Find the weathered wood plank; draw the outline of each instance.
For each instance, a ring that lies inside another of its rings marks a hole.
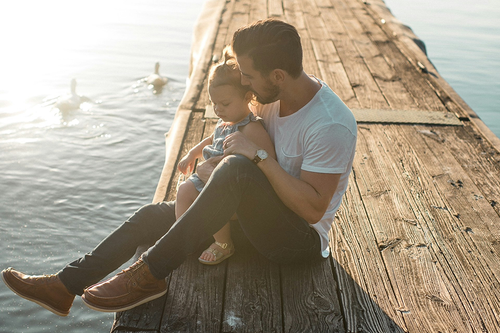
[[[300,3],[300,7],[298,7],[298,10],[301,10],[304,14],[308,14],[315,17],[319,16],[320,12],[320,10],[317,5],[315,1],[316,0],[302,0],[298,2]],[[311,38],[312,38],[316,37],[312,32],[311,34]]]
[[[161,332],[167,332],[171,333],[176,332],[220,332],[223,307],[224,285],[224,279],[226,268],[226,263],[214,266],[201,265],[195,256],[192,256],[171,274],[171,280],[166,298],[165,306],[161,326]]]
[[[302,331],[369,332],[497,332],[500,325],[500,216],[500,156],[470,123],[460,128],[366,125],[359,126],[358,148],[350,185],[330,236],[333,259],[307,265],[277,266],[255,253],[239,251],[229,261],[214,267],[202,266],[192,257],[171,275],[167,296],[117,316],[114,332],[298,332]],[[412,47],[405,44],[380,19],[366,2],[359,0],[227,0],[218,26],[212,54],[220,57],[223,47],[230,42],[234,30],[256,19],[272,16],[283,18],[295,26],[302,37],[305,71],[321,78],[352,108],[416,109],[448,111],[464,116],[464,109],[431,73],[423,73],[416,64],[424,59],[413,54]],[[212,133],[216,119],[203,119],[203,112],[192,112],[190,126],[175,162],[204,137]],[[205,79],[202,84],[197,82],[201,94],[193,109],[202,111],[208,102]],[[166,199],[173,199],[179,172],[175,169]]]
[[[268,0],[268,16],[270,17],[274,17],[280,19],[282,19],[284,15],[283,7],[282,2],[281,0]]]
[[[149,332],[153,331],[158,333],[160,330],[160,323],[163,313],[166,296],[164,296],[136,307],[128,311],[116,313],[115,316],[115,320],[111,332],[115,333],[120,332],[134,331],[135,329],[139,328]]]
[[[256,21],[259,20],[268,18],[268,11],[267,0],[255,0],[250,2],[250,15],[249,22],[251,23]]]
[[[231,44],[232,38],[235,31],[241,27],[246,25],[249,23],[250,15],[250,2],[241,0],[236,0],[233,9],[231,18],[229,22],[228,31],[226,36],[225,45]]]
[[[284,326],[284,332],[345,332],[343,317],[337,292],[337,284],[332,273],[331,260],[325,259],[323,260],[307,264],[295,265],[281,265],[281,272]]]
[[[357,98],[345,71],[342,63],[331,40],[324,41],[316,40],[311,41],[313,47],[314,53],[317,60],[320,71],[321,77],[334,92],[351,108],[360,108],[361,106]]]
[[[388,108],[388,104],[373,77],[351,39],[346,32],[344,27],[339,19],[328,20],[326,23],[323,19],[324,16],[318,16],[306,15],[306,21],[309,30],[314,31],[313,36],[319,40],[324,40],[331,39],[334,44],[357,99],[363,108],[368,108],[381,109]],[[329,29],[333,29],[336,33],[331,35],[326,28],[328,21]],[[335,8],[343,5],[343,3],[336,4]]]
[[[123,329],[118,329],[120,330],[111,331],[114,333],[159,333],[159,331],[153,330],[137,330],[133,329],[129,330]]]
[[[320,8],[320,9],[322,13],[325,8],[333,8],[332,2],[329,0],[315,0],[317,6]]]
[[[436,94],[434,90],[423,76],[421,71],[417,70],[416,63],[414,66],[394,43],[394,37],[382,30],[383,22],[377,21],[378,17],[371,16],[366,10],[366,6],[357,0],[353,1],[335,0],[349,8],[353,8],[352,11],[365,30],[369,32],[369,37],[379,49],[385,59],[394,69],[400,75],[402,83],[418,104],[418,107],[424,110],[446,110],[443,104]]]
[[[339,286],[347,332],[408,332],[402,317],[403,307],[394,293],[387,269],[378,249],[376,238],[370,226],[369,219],[366,212],[356,184],[355,177],[356,171],[353,171],[348,189],[345,196],[341,207],[333,224],[333,228],[330,233],[330,244],[332,249],[333,265]]]
[[[280,285],[280,274],[278,265],[269,261],[251,247],[247,246],[246,248],[237,247],[235,255],[229,260],[228,264],[222,332],[246,332],[250,333],[257,332],[282,332],[282,309]]]
[[[339,57],[331,41],[322,41],[310,38],[316,33],[308,29],[303,12],[301,4],[297,1],[285,1],[285,14],[288,21],[296,27],[301,37],[303,47],[304,59],[304,69],[307,73],[312,74],[325,81],[337,94],[345,103],[351,107],[360,107],[358,103]],[[313,11],[312,7],[309,11]]]
[[[306,73],[316,75],[321,78],[320,71],[318,67],[312,47],[310,35],[305,25],[304,16],[300,8],[300,4],[299,0],[284,0],[283,2],[286,21],[295,26],[300,36],[303,49],[303,63],[304,69]]]
[[[239,0],[231,0],[226,3],[225,9],[222,13],[217,36],[215,40],[214,47],[212,53],[212,65],[216,63],[222,59],[222,52],[226,45],[230,45],[231,43],[234,32],[240,27],[246,25],[249,21],[251,9],[249,1]],[[201,91],[200,97],[196,105],[196,109],[205,109],[206,105],[209,104],[208,85],[208,74],[203,83],[204,83],[202,87],[200,87]],[[208,67],[207,72],[210,71]]]
[[[321,15],[331,36],[342,35],[347,35],[352,41],[390,107],[393,108],[417,109],[417,105],[411,95],[406,89],[402,83],[400,78],[394,70],[386,61],[375,44],[371,41],[367,35],[371,30],[365,31],[359,22],[349,10],[344,6],[341,5],[334,8],[324,8]]]
[[[181,174],[177,168],[177,164],[180,159],[188,153],[188,151],[202,139],[204,130],[203,126],[193,125],[201,122],[202,114],[201,112],[193,112],[190,119],[189,130],[186,132],[174,167],[172,179],[166,191],[166,195],[164,200],[168,201],[175,200],[177,189],[178,182],[180,178]]]
[[[449,151],[466,171],[473,182],[482,192],[486,200],[500,216],[500,153],[489,144],[472,125],[466,123],[464,127],[455,129],[452,131],[448,131],[426,132],[429,137],[438,137]]]
[[[404,179],[418,176],[401,172],[400,166],[407,153],[398,153],[393,147],[394,143],[383,132],[391,126],[372,125],[360,128],[358,139],[358,153],[355,159],[356,169],[356,183],[361,193],[380,252],[388,271],[395,294],[399,301],[405,324],[410,332],[449,331],[455,329],[459,332],[471,331],[469,322],[461,315],[465,312],[462,304],[455,302],[459,299],[454,288],[449,288],[452,284],[444,273],[441,266],[436,264],[433,239],[429,237],[430,230],[426,229],[421,220],[425,217],[415,202],[421,194],[405,183]]]
[[[443,202],[430,202],[429,206],[433,208],[433,224],[439,233],[446,236],[439,239],[443,244],[440,250],[447,249],[452,252],[459,261],[452,266],[453,272],[448,272],[458,280],[466,296],[465,302],[470,303],[469,316],[474,317],[471,321],[475,322],[491,331],[500,326],[498,322],[500,307],[499,279],[500,275],[498,248],[494,246],[500,238],[500,218],[488,202],[484,200],[482,194],[447,149],[435,140],[404,133],[397,137],[407,141],[415,151],[419,159],[414,162],[420,164],[424,154],[429,175],[420,183],[425,184],[429,178]],[[428,200],[428,194],[433,192],[429,190],[422,196],[422,200]],[[414,165],[407,163],[407,169]],[[449,255],[442,260],[450,260]]]

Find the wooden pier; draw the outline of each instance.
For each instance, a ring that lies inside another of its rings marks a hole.
[[[194,145],[213,131],[216,121],[207,104],[206,75],[211,63],[220,57],[223,47],[230,42],[233,32],[242,25],[267,17],[281,18],[297,27],[303,41],[305,70],[325,81],[355,113],[358,123],[358,145],[349,187],[330,233],[332,256],[321,263],[306,265],[279,265],[268,261],[249,247],[241,246],[233,257],[220,265],[207,268],[192,257],[168,278],[168,292],[164,297],[117,315],[111,332],[412,332],[500,332],[500,142],[438,73],[422,50],[422,44],[412,32],[393,17],[381,0],[208,0],[196,28],[189,84],[166,140],[166,162],[155,196],[155,201],[174,199],[179,174],[176,168],[177,161]]]

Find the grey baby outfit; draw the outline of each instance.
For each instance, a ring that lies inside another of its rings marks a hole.
[[[224,154],[223,143],[225,137],[234,132],[238,131],[240,126],[244,126],[253,121],[262,121],[260,117],[256,117],[251,111],[243,120],[235,124],[229,125],[225,124],[220,118],[219,120],[213,134],[213,140],[212,144],[204,147],[202,151],[203,158],[206,160],[210,158],[210,157],[219,156]],[[205,183],[199,178],[197,174],[193,174],[187,179],[194,183],[196,189],[201,192],[205,185]]]

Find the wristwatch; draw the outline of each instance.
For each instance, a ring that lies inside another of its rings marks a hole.
[[[258,149],[255,155],[255,156],[252,161],[256,164],[264,160],[268,157],[268,153],[263,149]]]

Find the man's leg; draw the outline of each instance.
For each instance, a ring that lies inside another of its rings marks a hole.
[[[20,296],[36,303],[61,316],[67,316],[76,294],[81,295],[84,288],[100,280],[133,256],[138,245],[151,244],[167,232],[175,220],[174,202],[143,206],[127,221],[97,246],[94,250],[83,257],[69,264],[56,275],[29,276],[10,268],[2,271],[2,278],[8,287]]]
[[[320,236],[302,219],[285,206],[277,196],[263,173],[246,157],[235,155],[226,158],[218,165],[204,189],[188,210],[177,221],[167,233],[152,247],[147,251],[139,261],[126,270],[127,274],[120,274],[107,281],[92,287],[85,291],[83,299],[91,308],[101,311],[124,311],[163,295],[165,291],[163,287],[159,288],[156,281],[161,281],[184,261],[188,255],[196,251],[206,240],[223,227],[236,211],[245,234],[259,251],[273,260],[289,262],[321,258]]]
[[[85,288],[96,283],[115,270],[134,255],[138,246],[149,244],[152,245],[169,230],[175,221],[175,215],[174,202],[163,202],[156,204],[150,204],[142,207],[137,211],[125,222],[100,243],[95,249],[84,256],[70,263],[58,273],[59,277],[70,292],[80,296]]]
[[[256,249],[270,259],[278,261],[297,261],[316,255],[321,257],[321,247],[319,235],[309,226],[307,222],[284,205],[275,192],[265,176],[258,167],[245,157],[238,155],[234,155],[225,159],[214,171],[212,176],[201,193],[185,214],[174,225],[165,236],[160,239],[157,244],[149,249],[144,258],[154,276],[158,278],[164,278],[184,261],[187,256],[199,248],[200,244],[223,227],[236,211],[243,230]]]

